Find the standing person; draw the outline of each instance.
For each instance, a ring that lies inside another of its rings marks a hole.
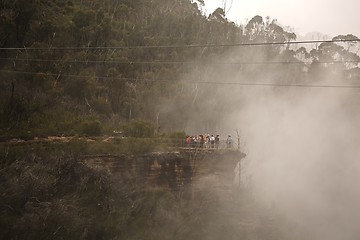
[[[211,148],[215,148],[215,138],[212,134],[210,138],[210,144]]]
[[[200,135],[200,148],[204,148],[205,140],[204,136],[202,135]]]
[[[215,140],[215,148],[218,149],[219,148],[220,138],[219,140],[219,135],[216,135]]]
[[[206,136],[206,137],[205,141],[206,139],[205,144],[205,148],[210,148],[210,137],[208,133]]]
[[[186,147],[190,147],[191,139],[190,135],[189,137],[188,135],[185,140],[186,146]]]
[[[195,136],[191,136],[190,143],[191,148],[195,148]]]
[[[227,148],[232,148],[233,141],[230,134],[229,136],[228,134],[228,137],[226,141]]]

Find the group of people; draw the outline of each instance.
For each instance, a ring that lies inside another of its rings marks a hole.
[[[187,136],[185,140],[185,143],[187,147],[196,148],[196,147],[203,148],[218,149],[220,146],[220,136],[218,135],[211,135],[207,134],[205,135],[199,135],[191,136]],[[226,148],[232,148],[233,142],[233,141],[230,135],[228,135],[226,142]]]

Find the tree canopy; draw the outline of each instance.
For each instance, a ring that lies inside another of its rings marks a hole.
[[[215,88],[201,82],[233,82],[233,75],[248,79],[259,79],[271,72],[276,80],[282,82],[299,82],[316,77],[325,69],[346,79],[359,80],[359,43],[323,43],[308,53],[302,46],[295,50],[288,45],[271,45],[231,48],[222,46],[210,47],[205,46],[241,43],[278,43],[296,40],[296,35],[275,20],[258,16],[253,17],[245,26],[235,24],[227,19],[224,9],[219,8],[206,17],[199,8],[205,2],[184,0],[156,0],[152,1],[128,0],[98,0],[84,1],[80,0],[58,1],[24,0],[3,0],[0,4],[0,68],[2,79],[0,83],[1,107],[1,136],[45,135],[54,134],[77,134],[83,129],[81,125],[90,121],[99,122],[109,131],[131,120],[144,120],[156,126],[158,132],[182,131],[187,129],[189,122],[193,123],[198,116],[205,120],[206,128],[214,128],[217,122],[208,117],[214,114],[224,116],[234,110],[228,99],[220,98],[227,88],[220,84]],[[350,34],[336,36],[333,40],[357,38]],[[295,62],[299,64],[255,64],[260,62]],[[323,62],[338,62],[335,64],[318,64]]]

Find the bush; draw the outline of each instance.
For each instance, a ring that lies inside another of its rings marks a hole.
[[[186,137],[186,133],[183,131],[179,132],[173,132],[169,134],[169,137],[173,139],[185,139]]]
[[[130,137],[139,137],[137,138],[144,137],[152,137],[154,134],[155,127],[150,123],[145,122],[140,120],[134,120],[132,121],[126,125],[123,126],[123,131],[125,136]]]
[[[101,125],[100,121],[95,120],[93,121],[87,121],[82,124],[82,133],[87,135],[90,136],[97,136],[101,135],[102,131]]]
[[[65,85],[65,93],[67,94],[71,97],[75,99],[83,99],[85,96],[86,92],[87,92],[89,87],[87,82],[86,79],[79,78],[75,78],[70,80],[68,80]]]
[[[103,98],[92,99],[92,105],[94,109],[97,113],[104,114],[107,116],[111,116],[109,115],[113,112],[112,111],[110,103]]]

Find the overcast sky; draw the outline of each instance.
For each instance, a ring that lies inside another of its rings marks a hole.
[[[290,26],[297,33],[303,35],[307,33],[316,31],[333,36],[350,33],[360,37],[360,0],[270,0],[233,0],[232,7],[228,13],[227,18],[239,24],[243,24],[257,14],[263,17],[269,16],[272,19],[277,19],[279,23],[285,26]],[[205,7],[207,15],[222,5],[223,0],[205,0]],[[230,7],[231,0],[227,0],[227,8]]]

